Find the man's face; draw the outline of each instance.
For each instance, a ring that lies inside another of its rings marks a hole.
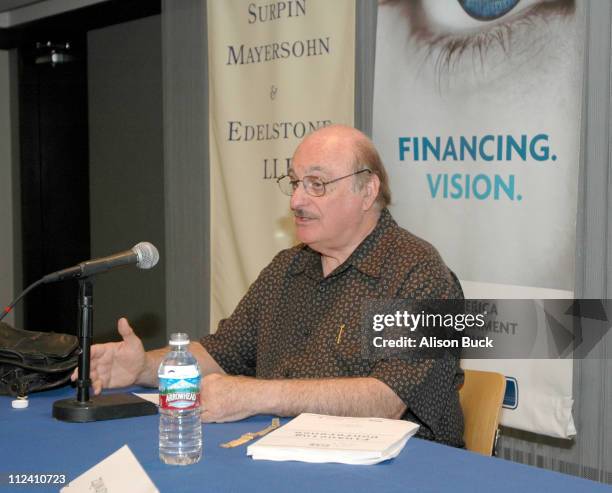
[[[299,240],[317,251],[324,253],[345,248],[352,245],[364,215],[364,190],[354,190],[354,177],[349,177],[325,186],[325,194],[320,197],[314,197],[306,193],[301,182],[291,197],[291,208],[294,214],[297,236]],[[326,182],[352,173],[351,154],[347,149],[337,145],[322,145],[318,143],[303,142],[294,155],[291,173],[292,179],[302,180],[306,175],[315,176]]]

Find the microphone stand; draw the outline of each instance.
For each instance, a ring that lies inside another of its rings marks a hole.
[[[129,393],[116,393],[90,397],[90,356],[93,333],[93,279],[89,277],[79,278],[79,294],[78,299],[79,315],[78,337],[81,350],[78,361],[78,367],[77,394],[76,399],[65,399],[54,402],[52,415],[58,420],[70,422],[84,422],[97,421],[157,414],[157,405]]]

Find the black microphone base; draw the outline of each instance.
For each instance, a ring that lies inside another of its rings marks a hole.
[[[52,414],[54,418],[62,421],[71,422],[88,422],[109,420],[157,414],[158,410],[158,406],[152,403],[132,394],[120,393],[92,397],[89,401],[81,402],[74,398],[54,401]]]

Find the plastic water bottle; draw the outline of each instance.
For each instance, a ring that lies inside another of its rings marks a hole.
[[[159,455],[161,460],[167,464],[178,465],[186,465],[195,463],[200,460],[202,452],[202,428],[200,416],[200,369],[196,359],[188,350],[189,336],[183,333],[176,333],[171,335],[169,343],[171,350],[165,357],[160,365],[158,372],[159,380],[159,410],[160,414],[159,429]]]

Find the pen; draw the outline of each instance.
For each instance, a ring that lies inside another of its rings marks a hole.
[[[345,327],[345,324],[343,324],[339,327],[338,336],[337,334],[336,344],[339,344],[342,336],[343,331]]]

